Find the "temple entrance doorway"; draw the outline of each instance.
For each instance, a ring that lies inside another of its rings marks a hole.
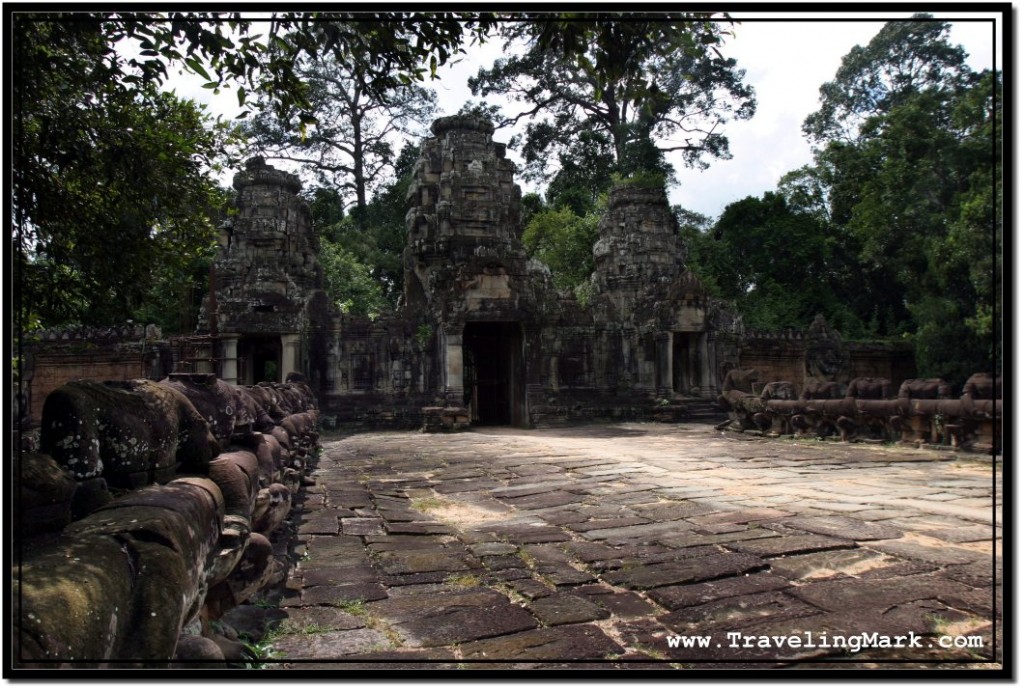
[[[279,337],[275,336],[268,337],[250,337],[242,339],[239,344],[239,356],[240,360],[244,359],[244,364],[240,363],[239,372],[244,378],[244,384],[254,384],[267,381],[272,382],[277,382],[281,380],[280,372],[281,362],[281,342]]]
[[[483,425],[497,425],[526,426],[525,379],[523,368],[523,337],[521,325],[517,322],[471,322],[466,324],[463,336],[463,355],[465,403],[471,408],[472,422]]]
[[[673,392],[687,396],[699,394],[699,390],[702,384],[700,373],[700,363],[698,346],[700,334],[689,332],[674,332],[672,340],[673,350],[672,358]]]

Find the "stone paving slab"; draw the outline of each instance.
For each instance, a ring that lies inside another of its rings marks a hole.
[[[680,608],[656,618],[674,632],[696,634],[712,631],[741,631],[753,623],[762,624],[768,620],[810,616],[820,614],[822,610],[781,591],[770,590],[721,599],[711,603]]]
[[[821,517],[792,519],[783,522],[785,526],[819,534],[861,542],[873,540],[895,539],[902,537],[903,532],[893,527],[865,522],[852,517],[842,516],[827,516]]]
[[[280,657],[291,659],[314,660],[319,659],[334,660],[348,656],[384,650],[394,647],[386,635],[376,630],[366,628],[349,631],[330,631],[313,634],[286,634],[274,640],[274,649]]]
[[[726,547],[737,551],[750,553],[765,558],[812,552],[817,552],[835,549],[848,549],[856,547],[856,543],[849,540],[841,539],[818,535],[789,535],[728,543]]]
[[[540,629],[505,637],[461,645],[460,650],[463,659],[520,660],[543,660],[547,659],[566,660],[601,660],[627,651],[595,625],[580,625]]]
[[[647,591],[650,599],[669,610],[702,605],[731,596],[739,596],[783,589],[791,586],[790,580],[768,573],[756,573],[737,577],[732,577],[688,585],[667,586]]]
[[[601,577],[610,583],[634,589],[648,589],[668,585],[692,583],[756,571],[768,568],[767,563],[753,555],[735,554],[721,554],[676,562],[662,563],[651,566],[624,568],[606,573]]]
[[[844,575],[859,577],[874,570],[890,568],[908,563],[890,555],[869,549],[850,549],[808,553],[778,558],[771,560],[772,573],[796,581],[812,581]]]
[[[588,622],[609,617],[609,612],[604,608],[577,595],[556,595],[535,599],[525,607],[545,626],[554,626],[568,624]]]
[[[289,608],[285,616],[280,623],[280,629],[286,632],[300,632],[307,630],[327,631],[336,630],[351,630],[365,627],[365,621],[361,618],[336,607],[313,606],[304,608]]]
[[[832,656],[857,664],[872,658],[850,648],[732,646],[727,635],[788,636],[808,631],[835,635],[918,633],[933,645],[942,632],[990,631],[1003,602],[992,588],[1001,581],[1001,535],[991,521],[993,471],[985,457],[880,445],[801,442],[719,432],[707,425],[623,424],[549,430],[486,429],[451,435],[365,433],[323,442],[311,484],[296,497],[292,540],[286,551],[297,559],[270,622],[278,627],[275,665],[290,669],[333,669],[331,660],[357,661],[357,669],[671,669],[766,669]],[[961,659],[955,652],[884,650],[889,661]],[[711,636],[708,647],[672,648],[668,638],[682,633]],[[990,633],[984,647],[970,659],[1001,652]]]

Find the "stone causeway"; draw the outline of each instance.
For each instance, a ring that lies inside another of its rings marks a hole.
[[[269,649],[266,667],[297,670],[616,669],[636,670],[798,668],[999,669],[1001,656],[1001,457],[898,445],[772,439],[696,424],[627,423],[551,429],[482,428],[456,434],[372,432],[321,440],[323,449],[283,531],[294,565],[285,584],[263,603],[239,606],[224,619],[240,633],[263,637]]]

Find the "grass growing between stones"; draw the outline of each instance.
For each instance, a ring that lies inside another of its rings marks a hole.
[[[257,641],[251,641],[243,635],[240,639],[244,649],[244,653],[247,659],[244,664],[245,669],[263,669],[267,667],[268,662],[280,657],[279,653],[273,648],[274,644],[285,632],[273,626],[266,631],[261,639]]]
[[[451,574],[445,579],[445,583],[448,585],[460,587],[473,587],[480,586],[482,582],[478,576],[469,574]]]
[[[339,600],[336,604],[337,607],[346,613],[355,616],[365,617],[367,613],[365,602],[361,600]]]
[[[417,511],[428,513],[432,510],[436,510],[445,508],[450,505],[450,503],[435,497],[423,497],[415,499],[410,502],[410,508]]]
[[[392,629],[388,623],[379,617],[372,615],[368,610],[364,601],[358,600],[341,600],[337,602],[336,606],[344,612],[350,615],[362,618],[367,628],[376,630],[385,635],[393,647],[400,647],[404,640]],[[316,631],[312,633],[321,633],[325,631]],[[370,652],[379,652],[379,650],[375,649]]]
[[[371,615],[367,615],[364,619],[366,623],[367,628],[378,631],[386,637],[393,648],[400,648],[404,642],[404,639],[384,620],[379,617]]]
[[[291,634],[314,635],[333,631],[336,629],[317,623],[310,623],[303,626],[299,626],[295,624],[285,624],[277,629],[277,633],[282,634]]]
[[[506,583],[489,584],[489,587],[503,595],[513,604],[522,605],[530,601],[529,600],[514,590],[511,586]]]

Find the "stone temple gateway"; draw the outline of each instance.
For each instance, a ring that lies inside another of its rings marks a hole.
[[[199,319],[210,346],[208,365],[227,381],[244,384],[283,379],[291,370],[306,374],[327,418],[386,427],[460,428],[471,424],[526,426],[562,423],[593,418],[672,419],[718,395],[724,373],[743,364],[742,323],[708,295],[685,265],[685,251],[664,190],[621,185],[612,190],[594,250],[595,268],[588,304],[555,287],[547,267],[527,255],[521,241],[520,190],[503,144],[492,141],[493,125],[470,115],[437,119],[422,147],[406,202],[408,237],[404,257],[404,299],[396,315],[375,320],[338,313],[326,298],[316,257],[317,239],[296,177],[253,159],[235,179],[240,212],[223,231],[212,293]]]

